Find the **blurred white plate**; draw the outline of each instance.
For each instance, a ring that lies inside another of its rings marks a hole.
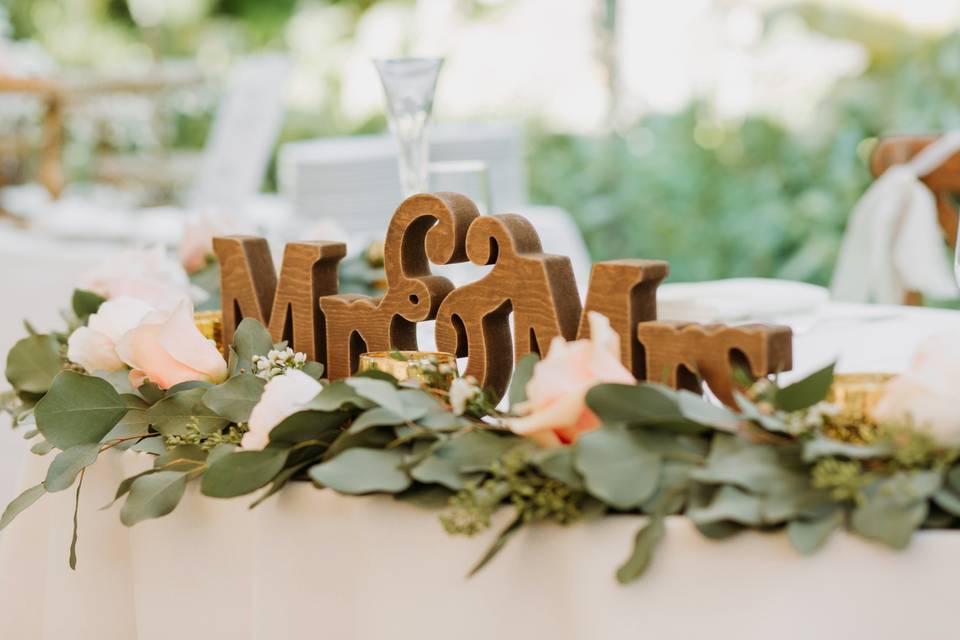
[[[679,283],[662,285],[657,292],[658,319],[663,320],[699,322],[721,322],[776,321],[786,316],[815,313],[829,302],[829,291],[823,287],[795,281],[758,278],[738,278],[732,279],[692,283]]]

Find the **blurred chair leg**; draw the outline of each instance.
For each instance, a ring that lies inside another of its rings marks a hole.
[[[41,152],[40,168],[38,173],[39,181],[54,199],[58,199],[63,190],[65,179],[63,165],[63,111],[62,96],[57,93],[51,93],[47,98],[43,126],[43,146]]]

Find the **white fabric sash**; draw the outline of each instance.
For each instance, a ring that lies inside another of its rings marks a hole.
[[[918,291],[933,298],[950,299],[958,297],[957,285],[945,255],[934,196],[919,179],[936,169],[960,149],[960,130],[946,134],[922,150],[907,163],[893,166],[875,181],[858,202],[851,215],[835,270],[831,290],[836,301],[902,304],[906,291]]]

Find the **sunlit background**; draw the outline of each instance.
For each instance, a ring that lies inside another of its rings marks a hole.
[[[937,0],[823,0],[817,3],[770,0],[418,0],[0,0],[0,71],[28,77],[66,68],[104,70],[180,62],[196,67],[208,82],[170,95],[159,128],[151,98],[134,96],[92,103],[67,116],[66,158],[71,180],[87,179],[91,158],[105,147],[144,154],[163,148],[201,148],[220,94],[218,87],[235,61],[254,50],[288,53],[293,63],[279,145],[294,140],[385,131],[383,96],[371,58],[416,54],[445,57],[434,108],[436,123],[506,120],[521,123],[529,200],[557,205],[572,213],[595,260],[622,257],[668,258],[676,281],[747,275],[769,276],[823,283],[829,279],[848,214],[870,180],[864,161],[872,139],[881,133],[943,131],[960,123],[960,3]],[[42,123],[41,107],[22,97],[0,101],[0,147],[6,183],[29,181],[36,168],[20,140],[39,140]],[[271,167],[265,188],[277,189],[276,166]]]

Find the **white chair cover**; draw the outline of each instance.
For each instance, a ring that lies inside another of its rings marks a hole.
[[[891,167],[873,183],[856,205],[850,219],[835,271],[831,289],[835,301],[901,304],[907,291],[918,291],[933,298],[952,299],[958,296],[957,286],[945,255],[943,239],[938,225],[935,197],[919,178],[930,173],[960,150],[960,131],[946,134],[922,150],[907,163]]]

